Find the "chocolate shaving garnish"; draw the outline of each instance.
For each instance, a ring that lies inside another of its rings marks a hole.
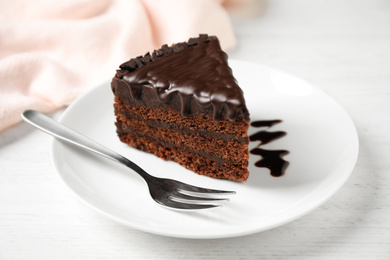
[[[120,69],[131,71],[133,71],[140,67],[141,67],[154,60],[159,57],[163,56],[164,54],[168,54],[174,52],[178,52],[190,46],[197,45],[201,41],[205,41],[207,42],[217,37],[213,36],[209,36],[206,34],[200,34],[198,38],[191,38],[186,42],[179,43],[172,45],[174,46],[169,46],[166,44],[162,45],[160,49],[156,50],[151,54],[149,52],[147,53],[143,56],[139,56],[134,59],[132,59],[120,65]]]
[[[172,53],[173,52],[172,48],[171,48],[167,46],[169,45],[166,44],[162,45],[161,49],[164,54]]]
[[[208,39],[208,35],[206,34],[200,34],[199,36],[199,40],[202,41],[206,41]]]
[[[188,41],[188,46],[190,46],[197,45],[199,42],[199,38],[190,38]]]
[[[142,59],[142,61],[145,65],[150,62],[151,62],[151,56],[149,52],[147,53],[146,53]]]
[[[144,65],[141,60],[142,56],[139,58],[135,59],[136,65],[137,63],[137,68],[142,67]]]
[[[132,59],[120,65],[120,69],[132,71],[136,69],[137,67],[136,63],[134,59]]]
[[[183,49],[188,47],[189,46],[184,43],[177,43],[179,44],[175,44],[173,47],[173,51],[176,52],[178,52],[182,50],[183,50]]]
[[[159,50],[155,50],[154,53],[157,57],[163,56],[163,52],[160,48]]]
[[[127,72],[128,71],[122,70],[116,70],[116,74],[115,77],[120,78],[122,78]]]

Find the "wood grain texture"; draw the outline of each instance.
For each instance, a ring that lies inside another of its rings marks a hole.
[[[231,58],[256,62],[284,70],[298,76],[323,89],[345,108],[355,122],[359,134],[360,150],[357,164],[350,178],[339,192],[323,205],[309,214],[289,224],[257,234],[236,238],[213,240],[192,240],[169,238],[148,234],[119,225],[91,210],[74,197],[56,176],[50,162],[49,148],[50,138],[23,123],[0,134],[0,259],[213,259],[376,259],[390,260],[390,2],[385,0],[319,0],[269,0],[261,16],[253,18],[234,18],[233,23],[238,39],[238,47],[229,53]],[[59,110],[53,117],[61,115]]]

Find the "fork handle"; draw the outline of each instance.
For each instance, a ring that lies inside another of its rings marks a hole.
[[[150,175],[137,165],[123,156],[118,153],[113,151],[106,147],[95,142],[88,138],[43,114],[37,111],[33,110],[27,110],[22,113],[22,119],[30,124],[43,131],[59,139],[63,140],[79,147],[83,148],[101,155],[120,163],[124,164],[138,173],[145,178],[149,177]]]

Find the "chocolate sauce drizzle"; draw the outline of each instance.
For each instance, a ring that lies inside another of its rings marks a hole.
[[[267,150],[260,148],[260,146],[280,138],[286,135],[288,133],[281,131],[271,132],[262,130],[257,132],[249,137],[251,142],[256,141],[260,141],[256,148],[252,149],[249,153],[256,155],[260,155],[262,158],[254,164],[257,167],[261,167],[268,168],[272,176],[276,177],[283,176],[290,162],[284,160],[282,157],[290,152],[286,150]],[[270,127],[278,123],[282,122],[282,120],[262,120],[260,121],[255,121],[251,123],[251,126],[256,127]]]
[[[256,127],[270,127],[278,123],[280,123],[283,121],[281,120],[259,120],[261,121],[257,121],[251,122],[251,126]]]
[[[271,132],[265,131],[260,131],[250,136],[250,141],[260,141],[262,146],[263,145],[266,144],[272,141],[280,138],[286,135],[286,132],[282,131]]]
[[[262,156],[262,159],[256,162],[254,166],[267,168],[271,170],[271,175],[275,177],[278,177],[284,175],[286,169],[289,163],[289,162],[286,161],[281,157],[289,153],[288,151],[284,150],[267,150],[259,148],[255,148],[250,151],[251,154],[259,155]]]

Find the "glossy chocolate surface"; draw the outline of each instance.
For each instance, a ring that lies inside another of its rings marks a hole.
[[[142,99],[143,94],[150,95],[147,105],[156,106],[155,102],[163,104],[170,102],[181,103],[176,107],[183,116],[196,112],[200,109],[212,110],[212,114],[214,121],[218,121],[223,115],[231,121],[235,121],[239,116],[249,119],[249,115],[245,103],[243,93],[232,74],[231,70],[227,63],[227,54],[221,50],[218,39],[212,36],[200,35],[200,38],[191,38],[188,42],[176,44],[170,47],[163,45],[161,49],[156,51],[152,54],[147,53],[146,55],[129,60],[120,66],[121,70],[117,72],[116,79],[125,81],[128,88],[128,93],[134,99]],[[117,84],[113,84],[113,88],[114,94],[117,89],[114,89]]]

